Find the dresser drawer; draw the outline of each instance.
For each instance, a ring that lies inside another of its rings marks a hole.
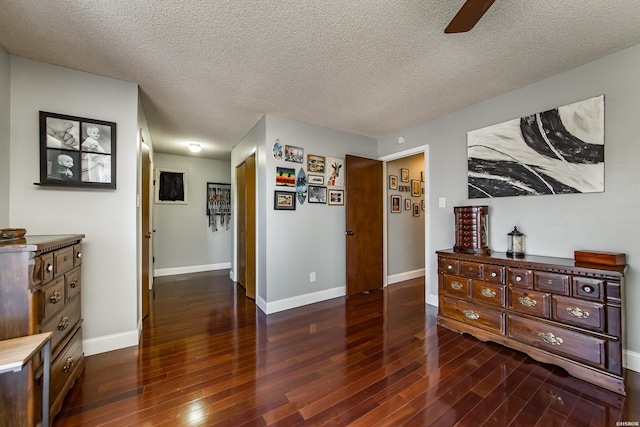
[[[75,295],[79,293],[81,288],[81,271],[79,266],[65,275],[65,288],[66,300],[72,299]]]
[[[549,292],[557,294],[569,295],[569,291],[570,277],[567,275],[543,272],[534,272],[534,289],[545,292]]]
[[[504,284],[505,276],[505,267],[488,264],[484,266],[484,281],[495,283]]]
[[[73,337],[58,356],[53,360],[51,368],[50,395],[50,402],[55,402],[70,378],[74,377],[74,372],[77,368],[79,363],[83,356],[82,345],[82,330],[80,327]]]
[[[470,279],[463,278],[458,276],[454,276],[444,275],[444,284],[443,292],[466,298],[470,298]]]
[[[64,277],[59,277],[45,288],[42,291],[43,299],[42,304],[44,308],[44,319],[48,318],[62,308],[65,302],[65,284]]]
[[[511,315],[509,315],[508,322],[508,335],[517,340],[533,346],[542,349],[558,354],[563,354],[592,365],[604,369],[606,361],[606,340],[593,337],[576,332],[567,330],[540,322]]]
[[[513,288],[509,288],[509,308],[520,312],[539,317],[550,318],[550,294],[527,290]]]
[[[465,277],[483,279],[483,269],[484,265],[480,263],[461,261],[460,266],[459,274]]]
[[[506,301],[506,286],[492,283],[475,281],[472,284],[472,299],[475,301],[482,301],[482,302],[500,307],[505,307]]]
[[[73,268],[74,262],[73,247],[68,247],[54,252],[54,256],[55,276],[58,276],[69,270]]]
[[[41,326],[41,332],[52,332],[52,348],[55,353],[56,348],[80,320],[80,297],[77,296],[65,305],[62,311],[52,317],[45,323]]]
[[[73,246],[73,253],[74,261],[73,263],[74,267],[78,266],[82,264],[82,244],[77,244]]]
[[[512,268],[508,268],[507,278],[508,280],[508,285],[518,287],[530,289],[534,288],[533,287],[533,273],[531,270]]]
[[[458,273],[459,260],[454,260],[443,258],[439,258],[439,265],[438,267],[440,271],[449,274],[457,275]]]
[[[592,302],[558,296],[552,296],[552,311],[553,319],[558,321],[601,332],[605,332],[605,326],[606,313],[604,305],[596,302]]]
[[[447,298],[443,298],[443,312],[445,316],[458,321],[492,332],[504,335],[505,327],[505,314],[499,311],[495,311],[484,307],[480,307],[471,303],[465,301]]]
[[[40,273],[38,278],[43,285],[50,281],[54,278],[54,268],[53,253],[42,254],[39,258],[40,260]]]
[[[604,302],[605,298],[606,283],[604,280],[580,277],[574,277],[572,279],[572,286],[573,296],[596,301]]]

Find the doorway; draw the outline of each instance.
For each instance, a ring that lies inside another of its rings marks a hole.
[[[256,173],[255,169],[256,163],[255,152],[236,168],[236,186],[238,219],[237,220],[238,227],[237,240],[237,273],[236,280],[245,290],[247,297],[255,300],[256,296],[255,265],[255,258],[256,248],[255,244],[256,236],[255,216],[256,178]]]
[[[387,285],[419,277],[426,277],[427,256],[430,252],[428,235],[429,195],[428,160],[428,146],[425,145],[383,157],[386,181],[385,188],[384,253],[385,273],[385,284]],[[395,209],[392,205],[392,199],[397,204]],[[425,292],[425,302],[427,297]]]

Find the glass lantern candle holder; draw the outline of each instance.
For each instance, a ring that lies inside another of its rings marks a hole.
[[[513,231],[507,234],[508,241],[507,242],[507,247],[506,256],[514,258],[521,258],[525,256],[524,249],[524,237],[525,235],[518,230],[517,227],[514,227]]]

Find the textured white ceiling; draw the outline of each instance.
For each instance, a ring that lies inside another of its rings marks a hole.
[[[470,33],[444,35],[443,30],[465,0],[200,0],[0,0],[0,43],[12,54],[140,84],[155,151],[186,155],[186,141],[197,141],[203,145],[202,157],[228,158],[231,147],[238,143],[265,112],[372,137],[385,136],[477,102],[542,79],[640,42],[640,0],[497,0]]]

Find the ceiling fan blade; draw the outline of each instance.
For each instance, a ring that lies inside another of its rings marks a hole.
[[[457,33],[466,32],[472,29],[489,8],[493,4],[495,0],[467,0],[446,28],[444,32],[447,33]]]

